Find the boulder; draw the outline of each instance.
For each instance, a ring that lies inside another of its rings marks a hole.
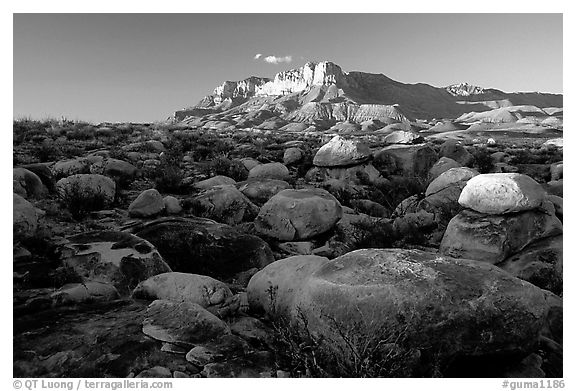
[[[563,162],[555,162],[557,163],[552,163],[550,166],[550,172],[551,180],[554,181],[561,179],[563,179]]]
[[[474,161],[474,156],[470,153],[467,150],[459,141],[455,140],[446,140],[440,147],[439,155],[442,157],[446,157],[450,158],[454,160],[463,166],[471,165]]]
[[[90,172],[94,174],[101,174],[115,179],[121,181],[126,182],[130,182],[134,180],[136,176],[138,171],[136,167],[130,163],[119,159],[108,158],[100,163],[94,163],[90,168]]]
[[[39,214],[34,206],[20,195],[13,193],[13,238],[17,240],[34,237],[38,228],[39,220]]]
[[[56,162],[52,168],[52,172],[55,178],[64,178],[72,175],[79,174],[86,174],[90,173],[90,167],[92,163],[85,158],[76,158],[63,161]]]
[[[396,249],[365,249],[351,252],[330,261],[308,256],[294,257],[275,262],[255,275],[248,285],[248,299],[252,310],[264,312],[295,330],[299,330],[315,342],[315,357],[323,368],[338,363],[345,376],[354,373],[354,362],[385,356],[390,359],[383,368],[374,368],[373,376],[457,376],[457,369],[465,362],[470,376],[491,376],[501,370],[501,363],[520,359],[537,350],[539,338],[552,312],[562,309],[561,298],[512,276],[495,266],[468,260],[455,259],[424,251]]]
[[[465,167],[459,167],[457,168],[452,168],[446,171],[441,174],[429,184],[424,195],[429,196],[442,190],[452,186],[458,187],[461,191],[465,186],[468,181],[475,176],[480,175],[476,170]]]
[[[497,265],[516,277],[523,279],[539,287],[550,291],[561,296],[563,292],[563,236],[559,235],[536,241]]]
[[[345,139],[339,136],[334,136],[329,142],[320,148],[314,157],[313,164],[320,167],[335,167],[356,165],[368,161],[372,155],[367,145],[354,141]]]
[[[116,299],[120,296],[117,290],[112,284],[96,281],[87,281],[80,283],[74,283],[65,285],[52,294],[50,296],[53,301],[53,306],[76,304],[84,303],[105,302],[111,301]]]
[[[208,276],[176,272],[168,272],[153,276],[146,280],[139,283],[132,293],[134,297],[154,300],[158,299],[176,302],[185,302],[198,304],[204,308],[218,307],[223,307],[232,296],[232,293],[226,284],[219,281]]]
[[[287,180],[289,177],[289,170],[284,164],[276,162],[271,163],[261,164],[251,168],[248,175],[248,179],[255,178],[263,178],[283,180]]]
[[[452,168],[456,168],[461,167],[461,164],[450,158],[446,157],[441,157],[430,169],[428,173],[428,182],[431,182],[444,172]]]
[[[149,305],[146,313],[146,317],[143,322],[142,331],[145,335],[160,341],[169,343],[180,346],[188,347],[215,339],[226,334],[230,334],[230,330],[227,324],[198,304],[186,302],[174,302],[166,300],[156,300]]]
[[[237,184],[238,190],[242,192],[245,196],[257,205],[262,205],[268,201],[273,196],[283,190],[290,189],[293,187],[287,182],[282,180],[272,179],[251,179]]]
[[[116,191],[116,186],[114,181],[106,176],[95,174],[75,174],[59,180],[56,184],[56,190],[58,194],[63,200],[67,201],[71,200],[88,204],[97,204],[102,208],[109,206],[114,202]]]
[[[34,173],[24,168],[14,168],[13,173],[14,189],[19,188],[23,190],[25,194],[19,194],[25,198],[38,199],[43,198],[48,192],[47,188],[44,185],[40,178]]]
[[[399,131],[394,131],[383,138],[382,142],[386,144],[412,144],[422,140],[422,137],[414,132],[398,130]]]
[[[553,195],[547,195],[547,200],[551,202],[554,207],[554,212],[557,217],[561,220],[563,220],[563,198]]]
[[[167,196],[163,198],[163,200],[164,204],[166,213],[170,215],[179,214],[183,211],[182,207],[179,200],[173,196]]]
[[[261,234],[277,239],[286,241],[307,239],[331,230],[342,215],[341,205],[330,193],[321,189],[313,189],[293,190],[289,189],[281,191],[264,204],[255,220],[255,228]]]
[[[554,180],[549,182],[543,186],[545,189],[547,193],[561,197],[563,197],[563,179],[559,179],[561,180]]]
[[[243,233],[236,228],[210,220],[201,218],[185,218],[172,217],[159,219],[149,222],[141,222],[125,229],[149,241],[157,247],[166,261],[174,271],[206,275],[220,279],[228,279],[240,272],[255,268],[259,269],[274,261],[272,251],[266,242],[256,236]]]
[[[258,212],[258,207],[255,205],[233,185],[218,185],[210,188],[187,200],[191,210],[194,215],[201,217],[209,218],[222,223],[233,225],[238,224],[244,221],[250,221],[255,217]]]
[[[506,215],[487,215],[469,210],[463,210],[450,221],[440,244],[440,253],[451,257],[470,259],[496,264],[503,261],[510,256],[520,251],[532,243],[540,239],[561,234],[563,225],[557,217],[538,211],[527,211]]]
[[[215,186],[224,185],[235,185],[236,181],[228,176],[218,175],[213,177],[194,183],[194,188],[201,190],[206,190]]]
[[[436,152],[429,146],[424,143],[419,145],[393,145],[382,149],[374,155],[374,165],[378,170],[384,174],[399,174],[408,177],[414,177],[426,179],[431,168],[438,159]]]
[[[165,206],[164,201],[160,193],[155,189],[149,189],[140,193],[136,199],[132,201],[128,208],[128,212],[129,216],[134,217],[139,217],[148,218],[153,217],[159,214],[163,211]]]
[[[251,158],[243,158],[239,160],[245,167],[249,172],[252,168],[253,168],[261,164],[260,162],[255,159]]]
[[[298,255],[276,261],[254,275],[250,280],[247,289],[248,299],[251,310],[261,313],[266,313],[274,315],[286,314],[290,312],[294,305],[295,296],[305,287],[309,278],[319,269],[329,261],[329,258],[312,255]]]
[[[407,213],[415,213],[418,209],[418,205],[422,198],[419,194],[415,194],[401,201],[396,207],[393,213],[392,212],[392,217],[402,216]]]
[[[295,147],[290,147],[292,148],[287,148],[284,152],[283,159],[283,163],[287,166],[298,162],[302,159],[304,155],[303,151],[299,148]]]
[[[59,247],[58,252],[64,265],[73,269],[77,275],[87,280],[110,283],[122,294],[128,294],[140,282],[158,274],[172,271],[157,250],[150,242],[129,233],[114,231],[93,231],[68,237]]]
[[[36,163],[32,164],[27,164],[22,166],[22,168],[26,169],[32,172],[38,176],[42,182],[49,192],[54,192],[55,188],[55,183],[53,175],[48,163]]]
[[[545,199],[545,192],[541,185],[526,175],[514,173],[500,173],[498,174],[486,174],[478,175],[469,180],[460,195],[459,202],[462,206],[469,208],[481,213],[492,214],[500,214],[518,212],[539,208]]]

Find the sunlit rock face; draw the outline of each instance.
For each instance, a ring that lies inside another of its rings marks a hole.
[[[301,92],[312,86],[321,86],[335,84],[341,87],[347,86],[346,76],[338,65],[328,61],[316,63],[312,62],[306,63],[303,67],[278,73],[273,80],[265,84],[256,91],[256,95],[284,95],[296,92]]]

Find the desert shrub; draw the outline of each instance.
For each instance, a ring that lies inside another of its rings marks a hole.
[[[40,162],[48,162],[58,160],[62,154],[61,150],[55,143],[48,140],[44,140],[40,145],[35,148],[34,154]]]
[[[70,212],[75,220],[81,220],[90,212],[104,209],[107,203],[107,195],[99,188],[93,193],[88,193],[84,190],[79,182],[73,182],[58,196],[62,207],[67,208]]]
[[[389,181],[380,183],[374,186],[383,195],[378,197],[378,199],[370,199],[381,204],[390,210],[394,210],[397,205],[403,200],[413,195],[418,195],[425,192],[426,187],[423,181],[418,178],[395,176],[389,176]]]
[[[492,159],[490,151],[485,147],[478,147],[470,151],[474,157],[474,165],[478,170],[482,174],[488,173],[492,171],[494,167],[494,163]]]
[[[213,160],[209,162],[209,164],[203,167],[204,173],[209,176],[222,175],[227,176],[237,181],[243,181],[247,179],[248,175],[248,171],[242,163],[238,161],[229,159],[225,157],[218,157]]]
[[[361,235],[356,242],[356,249],[369,248],[391,248],[396,238],[392,225],[388,222],[383,220],[360,220],[351,224],[358,229]]]
[[[309,170],[314,166],[313,163],[314,154],[311,151],[307,150],[306,152],[305,150],[302,159],[297,164],[297,173],[298,177],[304,177]]]
[[[562,150],[555,146],[548,146],[550,147],[539,149],[534,150],[522,149],[515,149],[509,151],[512,156],[510,162],[510,164],[514,165],[519,164],[549,164],[563,160],[563,150]]]
[[[183,183],[184,175],[183,171],[177,166],[172,164],[162,163],[153,171],[152,175],[155,189],[156,189],[161,193],[171,193],[178,194],[184,191]]]
[[[332,336],[318,335],[310,331],[308,316],[298,307],[295,321],[291,321],[277,312],[275,306],[277,287],[270,287],[268,291],[271,302],[271,322],[274,332],[275,357],[277,366],[288,371],[292,377],[352,377],[361,378],[384,377],[402,377],[411,375],[410,368],[414,366],[415,350],[407,348],[406,330],[412,326],[410,318],[406,322],[406,327],[394,333],[387,331],[383,325],[370,324],[364,319],[346,324],[323,312],[319,315],[334,333]]]
[[[127,152],[123,149],[116,145],[109,149],[109,157],[113,159],[123,160],[124,161],[128,161],[130,160],[127,155]]]
[[[66,138],[70,140],[81,140],[79,141],[91,140],[95,138],[94,132],[94,128],[90,126],[83,126],[79,125],[67,130],[66,134]]]

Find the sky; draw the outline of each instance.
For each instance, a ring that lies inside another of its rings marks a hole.
[[[252,76],[272,77],[278,72],[299,67],[308,61],[331,61],[341,66],[343,70],[382,73],[395,80],[406,83],[427,83],[438,87],[461,82],[512,92],[517,91],[563,92],[562,14],[13,14],[13,118],[30,117],[38,119],[63,117],[94,122],[149,122],[165,120],[176,110],[193,105],[225,80],[239,80]]]

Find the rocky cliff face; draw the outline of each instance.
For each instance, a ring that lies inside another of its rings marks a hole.
[[[275,76],[274,80],[267,83],[257,90],[255,95],[285,95],[293,93],[305,91],[313,86],[323,86],[336,85],[340,87],[344,87],[348,85],[345,74],[339,66],[331,62],[318,62],[320,63],[307,62],[303,67],[279,73]]]
[[[445,88],[451,95],[456,96],[463,96],[467,97],[473,95],[477,95],[484,94],[485,92],[484,88],[477,86],[472,85],[465,82],[464,83],[460,83],[447,86]]]
[[[268,78],[261,78],[253,76],[241,81],[226,81],[221,85],[215,88],[213,95],[213,100],[215,104],[219,104],[227,99],[242,98],[248,98],[254,96],[257,90],[270,81]]]

